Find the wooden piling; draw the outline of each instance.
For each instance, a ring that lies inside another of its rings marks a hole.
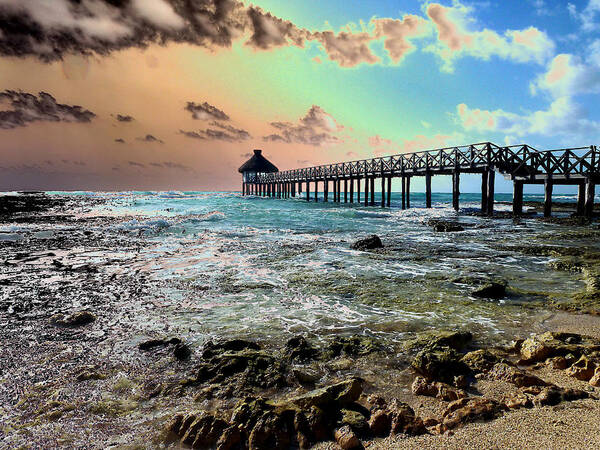
[[[595,193],[595,184],[589,176],[586,180],[586,193],[585,197],[586,197],[584,210],[585,216],[591,219],[593,216],[594,199]]]
[[[375,177],[371,177],[370,180],[370,205],[373,206],[375,205],[375,195],[374,191],[375,185]]]
[[[410,207],[410,182],[411,178],[412,177],[408,176],[406,178],[406,208],[409,209]]]
[[[513,182],[513,215],[518,216],[522,215],[523,209],[523,188],[524,184],[523,181],[515,180]]]
[[[460,174],[458,171],[454,171],[452,175],[452,179],[453,183],[452,182],[453,190],[452,188],[453,200],[453,207],[455,211],[459,211],[459,207],[460,185]]]
[[[577,210],[576,213],[579,216],[583,216],[585,212],[585,206],[586,196],[585,197],[586,190],[586,186],[585,182],[579,183],[578,188]]]
[[[425,176],[426,199],[426,208],[430,208],[432,207],[432,203],[431,199],[432,195],[431,188],[431,180],[432,176],[430,172],[427,172]]]
[[[348,179],[344,178],[344,203],[347,203],[348,201]]]
[[[385,182],[385,178],[382,174],[381,179],[381,207],[384,208],[386,203],[386,197]]]
[[[544,185],[544,192],[545,196],[544,201],[544,217],[550,217],[552,209],[552,203],[553,181],[549,175],[545,180]]]
[[[310,200],[310,181],[306,181],[306,201],[309,202]]]
[[[369,180],[366,174],[365,175],[365,180],[364,199],[364,205],[365,207],[369,205],[369,199],[368,201],[369,193]]]
[[[318,180],[315,180],[315,186],[314,199],[315,203],[318,202]]]
[[[387,179],[387,207],[391,207],[391,199],[392,181],[392,176],[389,176]]]
[[[361,189],[361,179],[360,177],[356,179],[357,189],[357,197],[356,201],[359,205],[361,201],[360,197]]]
[[[486,205],[486,213],[491,216],[494,212],[494,203],[495,185],[494,187],[495,181],[495,172],[493,169],[489,169],[487,177],[487,183],[486,198],[487,196]]]
[[[401,180],[401,208],[402,210],[406,209],[406,177],[402,175]]]
[[[488,194],[487,196],[488,178],[488,171],[487,169],[482,173],[481,194],[481,211],[483,214],[487,214],[487,202]]]
[[[336,180],[337,184],[337,202],[340,203],[341,201],[341,179],[339,178]]]
[[[351,177],[349,181],[350,185],[350,203],[354,203],[354,179],[352,178]]]

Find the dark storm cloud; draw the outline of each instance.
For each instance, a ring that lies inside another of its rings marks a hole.
[[[158,143],[163,144],[165,143],[161,140],[150,134],[145,135],[147,136],[135,138],[139,141],[151,143]]]
[[[120,138],[114,140],[116,141],[114,142],[124,144],[126,143],[124,139]]]
[[[96,114],[79,106],[74,106],[63,104],[59,104],[53,96],[45,92],[40,92],[37,96],[32,94],[19,91],[5,90],[7,91],[0,92],[0,129],[9,129],[26,126],[30,123],[39,121],[52,122],[76,122],[85,123],[89,122],[96,117]],[[6,110],[1,110],[4,107],[11,108]]]
[[[126,115],[117,114],[116,119],[120,122],[131,122],[135,119],[132,116]]]
[[[228,115],[223,111],[216,107],[204,101],[202,104],[197,104],[193,102],[188,102],[184,109],[192,113],[193,119],[202,120],[222,120],[226,121],[230,119]]]
[[[333,134],[344,128],[336,122],[334,118],[317,105],[313,105],[304,117],[300,118],[297,123],[285,122],[272,122],[270,125],[277,130],[277,132],[263,137],[263,141],[268,142],[297,143],[314,146],[318,146],[328,143],[337,143],[342,141]]]
[[[65,53],[86,54],[94,53],[105,55],[113,51],[131,47],[145,47],[153,43],[183,42],[205,47],[230,47],[234,40],[250,35],[247,45],[262,49],[283,45],[303,45],[305,32],[289,22],[276,18],[256,7],[247,7],[241,2],[233,0],[57,0],[43,2],[34,0],[3,0],[0,4],[0,54],[10,56],[34,55],[46,61],[60,59]]]
[[[215,121],[209,123],[210,128],[204,130],[190,131],[179,130],[179,134],[183,135],[190,138],[205,140],[218,140],[230,142],[241,142],[251,138],[251,135],[245,130],[236,128],[230,125],[223,124]]]

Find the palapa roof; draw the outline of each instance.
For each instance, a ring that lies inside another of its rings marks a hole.
[[[254,155],[237,170],[241,173],[251,171],[259,173],[266,173],[279,172],[278,168],[266,159],[262,154],[262,150],[258,149],[254,149]]]

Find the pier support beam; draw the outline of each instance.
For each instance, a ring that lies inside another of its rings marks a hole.
[[[307,180],[306,183],[306,201],[309,202],[310,200],[310,181]]]
[[[314,199],[315,203],[318,202],[318,180],[315,180],[315,184]]]
[[[375,186],[375,177],[371,177],[370,180],[370,205],[373,206],[374,206],[375,202],[374,190]]]
[[[333,202],[337,202],[338,193],[337,188],[338,190],[338,184],[336,179],[334,179],[332,180],[333,188]]]
[[[337,202],[340,203],[341,201],[341,179],[338,178],[336,181],[337,185]]]
[[[365,190],[364,201],[364,206],[368,206],[369,204],[368,198],[369,196],[369,179],[366,175],[365,177],[365,187],[364,192]]]
[[[344,203],[348,203],[348,179],[345,178],[344,181]]]
[[[406,208],[409,209],[410,207],[410,182],[411,178],[412,177],[408,176],[406,178]]]
[[[553,181],[551,177],[546,177],[544,184],[544,191],[545,195],[544,204],[544,217],[550,217],[552,210],[552,199],[553,185]]]
[[[296,182],[294,182],[296,181],[292,182],[292,197],[296,198]]]
[[[406,177],[402,175],[401,180],[401,208],[402,210],[406,209]]]
[[[381,207],[384,208],[386,204],[386,195],[385,182],[386,180],[384,176],[382,174],[381,181]]]
[[[595,184],[591,178],[587,178],[586,181],[585,205],[584,210],[585,216],[592,219],[593,213],[594,204],[595,188]]]
[[[487,201],[488,195],[487,196],[488,175],[488,171],[486,170],[482,173],[481,194],[481,211],[483,214],[487,214]]]
[[[354,179],[352,178],[351,177],[349,181],[350,187],[350,203],[354,203]]]
[[[452,175],[453,185],[453,207],[455,211],[459,211],[459,207],[460,185],[460,174],[458,171],[454,171]]]
[[[518,216],[522,215],[523,209],[523,193],[524,181],[514,180],[513,185],[513,215]]]
[[[387,179],[387,207],[391,207],[391,200],[392,182],[392,176],[389,176]]]
[[[431,196],[432,195],[431,188],[431,177],[432,179],[431,173],[427,172],[425,176],[426,199],[426,208],[430,208],[432,207]]]
[[[301,195],[302,193],[302,181],[298,182],[298,194]]]
[[[577,209],[576,214],[579,216],[583,216],[585,212],[585,198],[586,186],[585,182],[578,184],[578,188]]]
[[[487,196],[486,205],[486,213],[491,216],[492,216],[494,212],[494,208],[495,176],[495,172],[493,169],[489,169],[487,177],[487,183],[486,198]]]
[[[356,200],[359,205],[361,201],[360,197],[361,187],[361,179],[359,178],[356,179],[357,189],[357,198]]]
[[[325,180],[324,183],[324,202],[328,202],[329,184],[329,180]]]

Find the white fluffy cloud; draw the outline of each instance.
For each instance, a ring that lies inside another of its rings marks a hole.
[[[508,30],[501,34],[487,28],[477,31],[472,31],[476,21],[472,16],[473,9],[457,2],[450,7],[435,3],[428,5],[426,11],[427,15],[437,29],[438,41],[425,49],[436,54],[444,61],[444,70],[453,71],[453,61],[459,57],[468,56],[486,60],[494,56],[504,59],[522,63],[533,62],[541,64],[548,60],[554,53],[555,45],[546,33],[532,26],[521,30]]]
[[[568,3],[567,7],[570,15],[581,22],[582,28],[583,30],[588,32],[596,30],[599,28],[598,17],[600,10],[600,0],[590,0],[584,9],[579,12],[576,6],[572,3]]]

